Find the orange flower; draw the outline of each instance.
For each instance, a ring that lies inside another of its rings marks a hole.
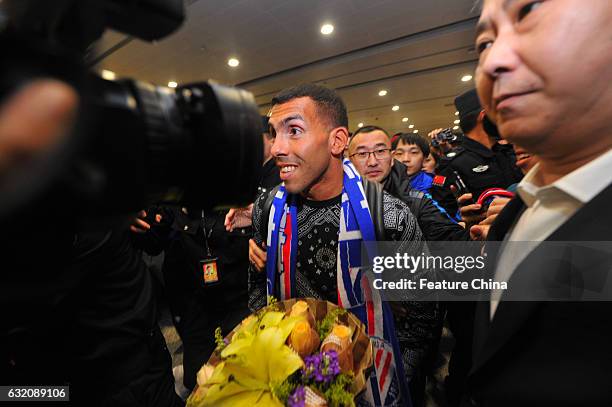
[[[298,317],[303,318],[309,323],[310,327],[315,328],[315,321],[314,316],[311,311],[308,304],[304,301],[300,300],[295,303],[291,308],[290,315],[292,317]]]
[[[353,356],[351,338],[352,333],[350,328],[344,325],[335,324],[332,329],[329,335],[325,338],[321,347],[322,351],[334,350],[337,351],[340,368],[343,373],[348,373],[353,371]]]
[[[317,333],[306,320],[302,320],[295,325],[289,337],[289,345],[303,358],[311,354],[319,348],[320,340]]]

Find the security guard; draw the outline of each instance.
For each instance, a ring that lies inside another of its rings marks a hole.
[[[522,174],[519,168],[515,165],[516,159],[512,146],[508,144],[500,144],[495,137],[485,131],[485,123],[490,126],[480,104],[475,88],[462,94],[455,99],[455,106],[459,112],[460,126],[465,136],[460,145],[454,148],[440,159],[441,164],[433,181],[431,192],[433,198],[445,208],[450,214],[456,214],[458,210],[456,199],[450,188],[453,184],[457,190],[457,194],[471,192],[474,201],[486,190],[494,187],[505,188],[521,180]]]

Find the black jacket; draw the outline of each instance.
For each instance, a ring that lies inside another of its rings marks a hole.
[[[406,166],[399,161],[395,160],[390,173],[383,182],[383,187],[385,191],[399,198],[407,204],[412,212],[415,216],[424,236],[427,241],[465,241],[469,240],[469,231],[452,221],[439,210],[430,198],[426,196],[423,192],[415,190],[411,187],[409,178],[406,171]]]
[[[246,305],[247,287],[248,251],[248,240],[252,235],[252,228],[241,228],[228,233],[224,228],[225,211],[215,212],[206,212],[203,220],[200,210],[192,209],[193,215],[188,215],[179,207],[152,207],[147,210],[148,214],[162,213],[162,220],[159,224],[149,219],[152,228],[144,234],[132,235],[136,246],[151,255],[157,255],[163,250],[165,254],[163,269],[164,275],[173,278],[173,284],[177,284],[186,293],[194,293],[205,296],[208,301],[227,303],[243,301]],[[218,258],[219,273],[220,279],[218,284],[205,286],[199,261],[207,258],[206,244],[209,246],[212,257]],[[207,239],[203,237],[205,224]]]
[[[30,249],[20,266],[3,268],[0,300],[4,325],[0,332],[0,376],[5,384],[54,385],[70,384],[70,402],[65,406],[170,406],[183,404],[175,393],[171,368],[171,360],[157,322],[153,282],[138,252],[133,249],[125,225],[119,225],[111,230],[74,233],[67,228],[55,230],[55,241],[50,234],[46,244],[59,255],[66,254],[66,262],[62,264],[41,256],[47,249],[23,246],[23,250]],[[36,242],[47,231],[25,230],[30,232],[32,240]],[[38,262],[38,267],[30,268],[30,262]],[[63,236],[70,236],[71,240],[61,241]],[[25,254],[16,250],[9,254]]]
[[[469,396],[464,405],[501,407],[508,406],[612,406],[612,393],[609,385],[612,378],[612,302],[500,302],[492,323],[489,317],[490,301],[479,303],[476,315],[474,347],[474,362],[468,381]],[[608,253],[572,251],[569,259],[556,260],[542,255],[543,247],[536,247],[517,268],[508,283],[509,291],[514,281],[526,279],[536,270],[540,273],[545,270],[559,277],[574,275],[572,282],[592,279],[596,271],[611,271],[612,261]],[[608,186],[605,190],[585,205],[551,235],[546,241],[572,242],[591,241],[609,241],[612,216],[608,208],[612,198],[612,186]],[[524,210],[525,206],[517,195],[501,212],[489,232],[488,239],[501,241]],[[542,265],[542,258],[549,259],[548,264]],[[488,260],[495,264],[495,257]],[[603,273],[609,282],[609,274]]]
[[[519,168],[515,165],[516,159],[512,145],[504,145],[497,143],[490,149],[467,137],[458,146],[441,158],[439,168],[436,172],[439,176],[434,179],[431,192],[433,198],[452,215],[455,215],[458,209],[457,202],[450,189],[451,185],[456,183],[456,172],[467,186],[468,192],[472,193],[474,201],[487,189],[495,187],[506,188],[522,180],[522,174]]]

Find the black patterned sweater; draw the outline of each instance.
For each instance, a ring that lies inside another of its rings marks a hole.
[[[341,206],[341,195],[327,201],[313,201],[298,197],[297,223],[298,227],[298,251],[296,259],[295,291],[298,298],[308,297],[327,300],[333,303],[337,303],[336,267]],[[437,337],[439,326],[439,313],[436,304],[429,302],[411,302],[401,303],[406,312],[401,316],[395,315],[396,330],[403,357],[406,374],[409,379],[420,368]],[[427,250],[421,231],[416,220],[404,202],[383,191],[383,208],[385,237],[387,241],[398,241],[398,252],[419,254]],[[252,265],[249,271],[249,308],[254,311],[266,305],[266,279],[265,272],[258,272]],[[254,240],[259,244],[266,240],[261,234],[265,230],[268,220],[263,213],[266,199],[272,191],[268,190],[256,199],[253,211]],[[393,304],[395,309],[400,304]]]

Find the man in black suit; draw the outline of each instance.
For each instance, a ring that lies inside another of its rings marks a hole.
[[[479,305],[476,317],[473,367],[468,381],[470,396],[465,404],[488,406],[612,406],[612,392],[609,386],[612,379],[612,303],[576,301],[507,301],[518,294],[513,288],[529,281],[557,294],[568,288],[565,299],[579,299],[589,290],[595,292],[609,285],[611,267],[610,242],[601,250],[591,250],[573,245],[547,252],[546,242],[580,242],[609,241],[612,218],[608,203],[612,202],[612,87],[612,55],[610,51],[612,4],[609,0],[563,0],[541,1],[485,0],[477,31],[476,48],[480,54],[476,77],[479,96],[488,115],[496,122],[503,137],[539,158],[539,162],[518,186],[517,195],[499,215],[489,233],[488,240],[505,241],[505,246],[490,258],[492,279],[508,282],[508,290],[502,294],[495,292]]]

